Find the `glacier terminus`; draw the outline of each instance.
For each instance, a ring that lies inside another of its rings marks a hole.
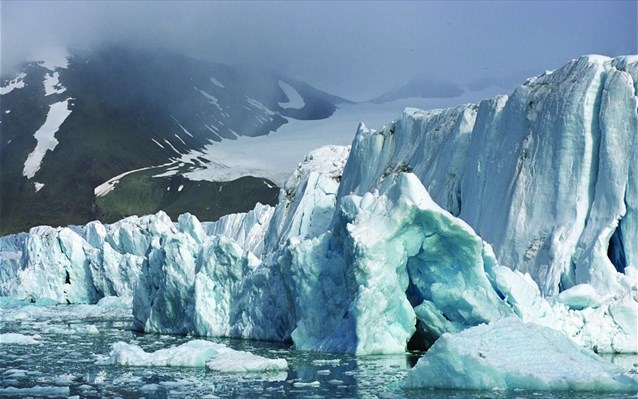
[[[227,215],[215,222],[204,222],[187,213],[172,221],[165,213],[129,217],[108,225],[95,221],[82,226],[57,227],[39,226],[27,232],[0,237],[0,304],[93,304],[116,299],[126,302],[137,330],[150,333],[290,342],[295,350],[351,354],[356,356],[401,354],[413,348],[430,348],[403,381],[407,390],[418,388],[566,390],[637,392],[638,376],[604,361],[596,353],[638,354],[638,56],[610,57],[592,55],[576,58],[557,70],[532,78],[509,95],[437,111],[407,108],[398,119],[375,131],[360,123],[351,146],[324,146],[309,153],[283,185],[276,207],[258,204],[251,212]],[[121,342],[101,361],[116,364],[172,365],[174,352],[147,353],[138,346]],[[191,361],[225,370],[233,352],[220,344],[192,341],[171,351],[196,351]],[[270,359],[241,352],[247,368],[286,370],[288,363],[277,354]]]

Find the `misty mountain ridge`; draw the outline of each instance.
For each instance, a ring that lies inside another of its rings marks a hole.
[[[421,98],[449,98],[458,97],[466,91],[458,85],[451,82],[440,79],[436,79],[429,77],[419,77],[410,80],[406,83],[387,92],[378,97],[374,98],[370,102],[379,104],[394,101],[400,99],[420,97]]]
[[[146,214],[162,209],[173,216],[188,211],[205,220],[214,220],[226,213],[250,210],[256,202],[275,203],[279,189],[267,179],[247,177],[228,182],[194,181],[184,178],[183,174],[211,161],[196,154],[207,145],[244,136],[253,137],[268,135],[292,120],[316,120],[329,117],[345,99],[325,93],[305,83],[265,69],[208,62],[166,52],[136,51],[121,47],[109,47],[95,51],[70,49],[67,54],[43,61],[24,64],[19,74],[2,78],[0,113],[0,234],[24,230],[39,224],[64,225],[98,219],[114,221],[130,214]]]

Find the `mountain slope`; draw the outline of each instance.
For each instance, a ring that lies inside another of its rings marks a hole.
[[[153,204],[171,209],[172,216],[189,210],[203,219],[215,219],[226,213],[249,210],[256,202],[275,203],[278,188],[263,179],[246,178],[239,182],[224,182],[227,192],[243,192],[241,202],[227,196],[224,204],[214,203],[185,209],[181,204],[201,202],[181,197],[219,190],[221,186],[213,182],[182,182],[186,189],[171,193],[168,188],[179,180],[179,175],[169,174],[162,178],[135,178],[131,173],[97,195],[99,186],[119,175],[147,167],[145,174],[162,175],[169,166],[182,169],[199,166],[208,161],[194,157],[189,166],[177,161],[185,154],[201,149],[206,145],[243,136],[255,137],[269,134],[294,118],[305,120],[326,118],[335,111],[337,103],[347,101],[322,92],[306,84],[269,71],[200,61],[173,54],[148,52],[144,53],[114,47],[97,51],[72,50],[57,60],[27,64],[18,76],[3,78],[0,108],[1,123],[0,156],[0,234],[27,229],[33,225],[83,223],[101,216],[111,221],[133,213],[146,213],[159,210]],[[136,198],[138,203],[121,204],[124,191]],[[114,196],[121,188],[122,194]],[[200,187],[194,191],[187,188]]]
[[[394,101],[399,99],[412,98],[453,98],[458,97],[465,92],[462,88],[450,82],[438,80],[426,77],[413,79],[401,86],[389,91],[374,99],[370,100],[373,103],[380,104]]]

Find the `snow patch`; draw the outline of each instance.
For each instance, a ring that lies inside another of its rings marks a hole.
[[[44,184],[43,183],[35,182],[34,181],[35,191],[36,192],[37,192],[41,190],[44,186]]]
[[[213,84],[221,88],[225,88],[225,86],[214,77],[211,77],[210,79]]]
[[[15,89],[19,89],[25,87],[24,78],[26,77],[26,73],[19,73],[16,77],[8,82],[4,86],[0,87],[0,95],[4,95],[9,93]]]
[[[41,163],[47,151],[53,151],[59,141],[55,138],[55,134],[59,129],[62,124],[71,113],[68,102],[71,100],[70,98],[51,105],[44,124],[38,130],[34,135],[37,141],[36,147],[28,156],[24,164],[23,175],[29,179],[33,177],[41,167]]]
[[[164,142],[174,150],[177,154],[181,155],[181,153],[173,146],[171,142],[166,139],[164,139]]]
[[[176,133],[174,134],[176,138],[177,138],[185,145],[186,145],[185,141],[177,134]]]
[[[43,83],[45,91],[45,97],[53,94],[60,94],[65,92],[66,88],[60,84],[59,79],[59,72],[49,73],[45,74],[45,78]]]
[[[172,118],[179,126],[183,131],[186,134],[191,137],[195,137],[185,128],[184,128],[176,118],[172,117]]]
[[[269,116],[272,116],[276,114],[275,112],[271,110],[263,104],[260,102],[254,99],[247,96],[245,96],[247,102],[252,106],[260,110],[265,114]],[[249,108],[244,107],[248,110],[251,111],[250,108]]]
[[[214,96],[208,93],[203,90],[199,89],[195,86],[194,89],[200,92],[205,98],[209,100],[209,102],[215,106],[219,111],[223,112],[223,110],[219,103],[219,100]]]
[[[119,183],[119,180],[127,175],[137,172],[157,168],[173,165],[173,161],[165,164],[157,166],[153,166],[145,167],[125,172],[112,178],[98,186],[94,189],[94,193],[97,197],[101,197],[106,195],[114,189],[116,184]],[[156,142],[158,145],[160,144]]]
[[[279,103],[280,106],[285,109],[300,109],[305,106],[305,102],[303,98],[294,87],[280,80],[279,81],[279,87],[283,90],[285,94],[289,101]]]

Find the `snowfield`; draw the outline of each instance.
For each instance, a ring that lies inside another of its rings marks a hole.
[[[54,136],[66,119],[72,112],[69,108],[69,102],[71,97],[63,101],[55,103],[51,105],[44,124],[35,132],[34,136],[37,141],[36,147],[28,156],[24,164],[23,175],[29,179],[33,178],[40,168],[47,151],[53,151],[59,142]]]
[[[179,162],[188,164],[200,156],[210,162],[204,166],[196,168],[183,176],[191,180],[222,181],[231,181],[244,176],[251,176],[269,179],[281,187],[303,157],[312,150],[328,145],[350,145],[359,123],[364,122],[369,126],[380,129],[398,117],[406,107],[420,106],[424,109],[447,107],[459,102],[475,102],[497,93],[496,87],[480,92],[469,92],[460,98],[448,99],[426,99],[416,98],[400,100],[385,104],[364,103],[354,104],[341,104],[332,116],[323,120],[307,121],[288,118],[288,122],[269,135],[254,137],[240,136],[235,140],[228,140],[208,145],[201,151],[193,151],[183,156]]]

